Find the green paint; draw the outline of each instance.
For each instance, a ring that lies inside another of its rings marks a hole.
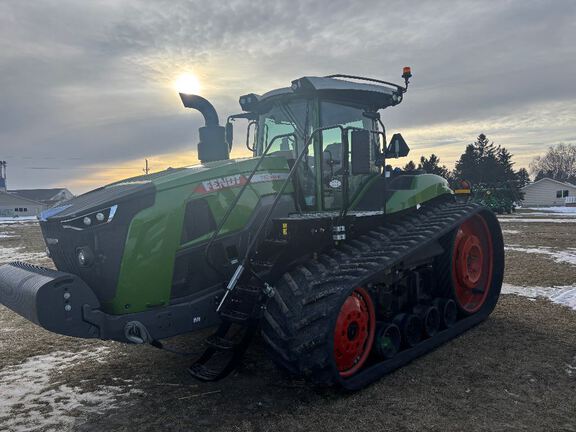
[[[217,222],[223,217],[230,203],[241,189],[241,185],[200,194],[196,190],[203,181],[241,174],[248,176],[256,164],[256,159],[245,159],[215,162],[179,171],[152,181],[157,191],[154,205],[138,213],[133,219],[129,228],[115,297],[110,302],[103,305],[103,310],[109,313],[120,314],[139,312],[155,307],[169,304],[174,264],[177,250],[183,247],[204,242],[210,234],[185,245],[180,245],[182,226],[186,206],[189,201],[196,198],[203,198],[207,200]],[[284,180],[256,183],[248,186],[239,203],[221,232],[221,236],[239,230],[247,223],[260,197],[278,193]],[[289,172],[286,159],[271,157],[264,160],[257,174]],[[292,193],[292,188],[288,187],[285,193]]]
[[[207,200],[217,223],[221,221],[230,204],[241,189],[240,184],[220,189],[206,190],[203,182],[240,174],[248,177],[258,159],[243,159],[215,162],[190,168],[152,180],[157,191],[154,205],[138,213],[131,222],[127,237],[121,266],[116,295],[113,300],[103,306],[104,311],[114,314],[124,314],[144,311],[169,304],[174,264],[177,250],[206,242],[211,233],[182,245],[180,244],[183,220],[187,203],[194,199],[203,198]],[[452,193],[445,179],[434,175],[419,175],[414,178],[412,189],[395,192],[387,203],[387,212],[392,213],[410,208],[443,194]],[[272,181],[250,184],[222,230],[221,236],[241,230],[249,220],[261,197],[277,193],[285,180]],[[268,157],[263,162],[257,174],[288,173],[289,169],[286,159],[279,157]],[[358,184],[358,191],[352,206],[358,201],[377,176],[351,179]],[[289,194],[293,191],[290,185],[285,193]]]
[[[411,189],[396,191],[387,202],[386,209],[387,213],[393,213],[412,208],[418,205],[444,194],[451,194],[453,193],[445,179],[439,176],[431,174],[422,174],[414,177],[414,181]]]

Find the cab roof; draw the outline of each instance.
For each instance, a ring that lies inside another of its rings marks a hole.
[[[358,105],[374,111],[396,105],[401,102],[405,89],[401,86],[383,81],[360,77],[354,77],[343,75],[336,75],[325,77],[308,76],[294,80],[291,86],[272,90],[262,95],[252,94],[245,95],[240,98],[240,105],[244,111],[255,112],[267,112],[272,105],[278,101],[286,98],[309,97],[318,97],[339,102],[345,104]]]

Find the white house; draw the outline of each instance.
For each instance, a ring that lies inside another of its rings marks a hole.
[[[10,190],[7,193],[26,199],[38,202],[48,207],[55,206],[61,202],[72,198],[73,194],[66,188],[54,188],[50,189],[32,189]]]
[[[56,205],[61,202],[72,198],[73,196],[69,190],[65,188],[39,189],[17,190],[7,190],[7,178],[6,171],[7,165],[6,161],[0,161],[0,217],[37,216],[45,209]]]
[[[41,203],[4,192],[0,191],[0,217],[33,216],[38,216],[47,206]]]
[[[547,178],[542,179],[524,186],[521,190],[524,194],[522,205],[526,207],[553,206],[564,206],[566,202],[567,197],[576,197],[576,185]]]

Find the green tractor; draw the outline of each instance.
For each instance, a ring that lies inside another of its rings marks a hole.
[[[522,194],[517,186],[510,182],[499,184],[482,184],[474,185],[471,199],[489,208],[494,212],[498,214],[510,214],[514,212],[516,207],[516,204],[522,200]]]
[[[293,81],[290,87],[240,97],[241,114],[230,116],[223,127],[213,106],[200,96],[180,94],[185,106],[202,112],[206,124],[199,129],[199,165],[173,169],[120,181],[83,194],[41,214],[40,224],[49,253],[58,271],[16,261],[0,267],[0,302],[51,332],[82,338],[97,338],[164,348],[163,339],[212,327],[216,331],[205,340],[204,353],[192,363],[189,372],[199,380],[210,381],[226,377],[237,365],[255,333],[259,332],[272,359],[284,369],[313,383],[359,389],[483,321],[491,313],[499,297],[504,269],[503,239],[498,222],[491,210],[478,204],[457,202],[445,179],[432,174],[385,170],[387,159],[407,156],[409,149],[400,133],[388,139],[378,111],[401,103],[412,73],[404,68],[404,86],[357,76],[304,77]],[[231,160],[234,121],[248,121],[246,143],[254,157]]]

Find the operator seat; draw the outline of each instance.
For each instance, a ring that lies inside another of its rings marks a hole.
[[[325,180],[330,181],[333,175],[341,174],[342,164],[342,143],[334,143],[327,145],[323,152],[323,171],[325,176]]]

